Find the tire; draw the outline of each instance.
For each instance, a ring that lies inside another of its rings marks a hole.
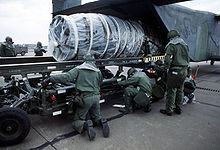
[[[30,130],[30,126],[31,126],[30,120],[26,113],[22,110],[18,108],[14,108],[8,107],[10,108],[0,108],[0,146],[5,146],[17,144],[21,142],[28,134]]]
[[[23,50],[21,53],[21,56],[24,56],[25,54],[25,52]]]
[[[214,60],[211,60],[210,63],[210,65],[214,65]]]

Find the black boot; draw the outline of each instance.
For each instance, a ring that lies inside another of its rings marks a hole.
[[[180,115],[182,113],[181,109],[178,109],[174,108],[174,111],[175,113]]]
[[[109,127],[106,119],[105,118],[101,118],[103,119],[100,119],[100,123],[102,127],[103,133],[104,138],[105,137],[109,137],[110,132],[110,128]]]
[[[148,113],[149,112],[152,110],[151,105],[152,104],[148,104],[144,109],[144,112]]]
[[[194,93],[191,93],[186,96],[190,99],[189,100],[188,103],[192,103],[195,96]]]
[[[129,107],[129,109],[123,108],[119,108],[119,110],[117,111],[124,113],[122,114],[127,114],[135,112],[134,111],[133,107]]]
[[[87,132],[88,136],[91,142],[92,139],[93,141],[96,135],[95,131],[93,127],[93,122],[91,120],[87,120],[84,124],[84,128]]]
[[[172,116],[172,113],[170,112],[171,113],[167,113],[167,111],[163,109],[162,110],[161,108],[160,113],[165,114],[168,116]]]

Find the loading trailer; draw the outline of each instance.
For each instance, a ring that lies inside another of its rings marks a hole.
[[[63,73],[83,63],[83,60],[77,60],[57,62],[53,57],[17,57],[15,58],[0,58],[0,75],[6,79],[10,78],[9,83],[4,86],[0,86],[0,145],[12,145],[21,142],[29,133],[31,123],[27,114],[47,115],[52,116],[62,114],[68,114],[68,104],[74,97],[76,95],[75,84],[73,83],[67,85],[55,84],[50,84],[45,88],[41,86],[41,81],[52,74],[57,73]],[[147,62],[152,59],[157,60],[162,58],[151,58],[135,57],[133,58],[123,58],[101,59],[96,59],[96,64],[100,69],[104,78],[103,84],[101,86],[101,102],[115,94],[118,94],[122,96],[123,88],[117,84],[117,80],[121,80],[120,72],[122,74],[124,66],[132,67],[147,68]],[[104,67],[117,65],[118,69],[115,75],[109,70]]]

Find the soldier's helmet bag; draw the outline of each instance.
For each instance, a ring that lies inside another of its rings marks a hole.
[[[137,105],[137,106],[142,107],[146,106],[149,102],[150,100],[150,96],[146,95],[146,93],[142,91],[137,92],[139,93],[134,97],[134,100]]]
[[[194,92],[196,88],[196,84],[195,84],[194,80],[190,80],[190,81],[184,83],[184,94],[187,95]]]
[[[169,70],[168,75],[168,77],[167,86],[173,88],[179,88],[184,82],[187,75],[187,70],[185,69],[178,69],[176,70]]]

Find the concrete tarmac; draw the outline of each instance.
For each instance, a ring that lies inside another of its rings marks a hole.
[[[199,63],[191,63],[194,73],[198,64],[199,66],[198,76],[196,79],[197,86],[208,89],[195,89],[196,102],[188,104],[183,106],[183,113],[180,115],[167,116],[159,113],[160,109],[165,107],[165,99],[164,99],[152,104],[152,111],[149,113],[145,113],[140,110],[136,111],[132,114],[122,115],[118,112],[118,108],[113,108],[112,104],[122,104],[124,100],[113,98],[101,105],[101,111],[103,116],[110,119],[109,124],[111,132],[109,138],[103,138],[101,128],[95,126],[96,136],[95,141],[89,141],[88,137],[85,132],[81,135],[76,133],[71,126],[73,116],[57,116],[53,117],[49,116],[44,116],[30,115],[32,127],[29,134],[23,142],[17,145],[5,147],[0,147],[1,150],[26,150],[31,149],[36,150],[40,149],[47,150],[125,150],[203,150],[220,150],[220,92],[214,90],[220,90],[220,62],[216,62],[212,67],[208,62],[201,62]]]

